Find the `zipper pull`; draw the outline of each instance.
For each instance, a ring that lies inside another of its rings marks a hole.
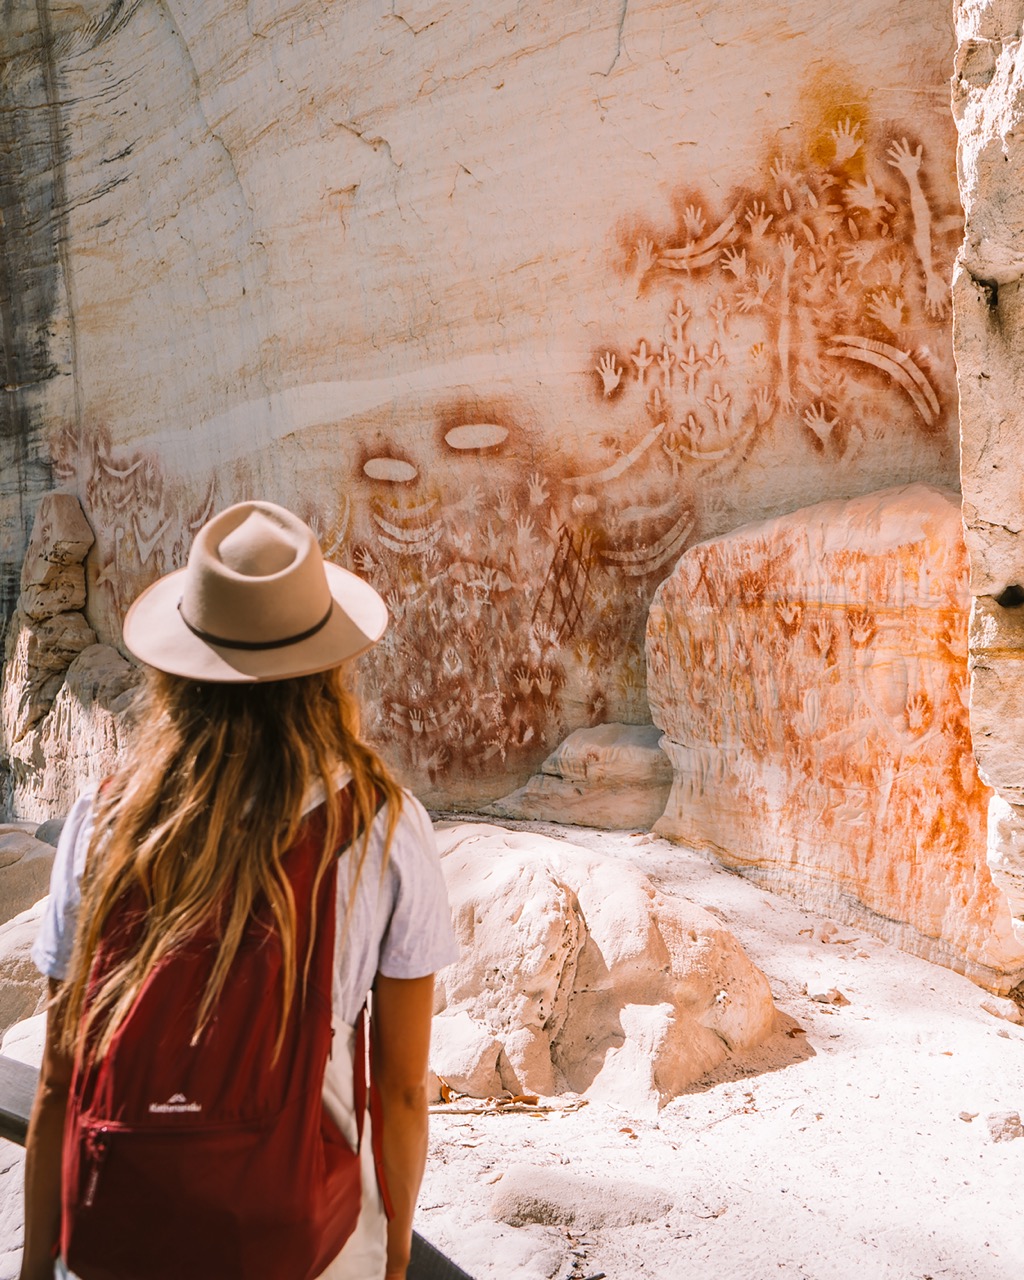
[[[108,1148],[108,1131],[105,1127],[90,1135],[86,1144],[87,1152],[91,1158],[92,1166],[83,1201],[83,1207],[91,1208],[94,1203],[102,1164]]]

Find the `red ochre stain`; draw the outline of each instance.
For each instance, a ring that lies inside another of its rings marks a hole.
[[[804,122],[805,138],[804,149],[809,160],[824,169],[839,168],[849,178],[863,178],[866,168],[870,122],[866,94],[851,79],[848,72],[837,63],[822,62],[809,74],[800,91],[801,117]],[[850,156],[837,158],[836,145],[836,131],[847,130],[856,131],[863,144]]]

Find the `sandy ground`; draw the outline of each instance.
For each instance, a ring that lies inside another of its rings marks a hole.
[[[988,1117],[1024,1110],[1024,1029],[981,1008],[992,997],[962,977],[901,952],[860,930],[845,927],[759,889],[695,853],[650,836],[514,823],[634,862],[665,890],[691,898],[723,919],[769,978],[776,1004],[801,1027],[763,1060],[682,1096],[651,1118],[591,1103],[577,1110],[536,1114],[435,1114],[417,1228],[480,1280],[627,1277],[841,1280],[1009,1280],[1024,1275],[1024,1138],[994,1140]],[[493,1215],[511,1204],[532,1221],[512,1227]],[[850,1003],[827,1006],[808,997],[835,987]]]
[[[960,977],[760,890],[694,853],[648,835],[612,834],[541,824],[509,823],[518,829],[541,831],[636,863],[665,890],[691,898],[723,919],[768,977],[778,1005],[802,1030],[781,1037],[763,1057],[683,1095],[656,1115],[622,1112],[597,1104],[543,1113],[435,1114],[417,1228],[479,1280],[622,1280],[626,1277],[822,1280],[1018,1280],[1024,1272],[1024,1138],[994,1141],[988,1117],[1024,1110],[1024,1029],[983,1010],[989,995]],[[21,1236],[21,1151],[0,1141],[0,1280],[16,1277]],[[850,1003],[826,1006],[808,997],[835,987]],[[495,1218],[518,1205],[517,1227]]]

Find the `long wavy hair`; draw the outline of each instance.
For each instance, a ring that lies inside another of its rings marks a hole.
[[[97,796],[95,827],[87,857],[76,938],[60,1009],[62,1046],[69,1055],[87,1048],[90,1058],[102,1058],[148,975],[174,948],[200,928],[216,921],[220,943],[198,1011],[195,1032],[197,1040],[214,1010],[254,905],[265,898],[281,938],[283,954],[282,1007],[278,1047],[309,956],[296,957],[296,911],[312,904],[296,904],[281,859],[297,836],[309,787],[319,781],[328,800],[326,834],[317,885],[337,848],[341,815],[335,802],[339,765],[351,771],[354,830],[359,833],[350,853],[353,886],[361,875],[381,794],[387,804],[385,857],[402,804],[401,790],[377,755],[359,739],[357,707],[341,668],[305,677],[244,685],[199,682],[150,670],[128,760]],[[146,909],[137,946],[110,969],[94,991],[89,991],[91,970],[106,923],[116,904],[129,894],[140,895]]]

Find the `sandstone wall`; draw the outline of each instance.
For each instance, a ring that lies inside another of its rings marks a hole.
[[[1011,0],[998,3],[964,0],[955,6],[958,43],[952,101],[959,134],[958,171],[967,225],[954,276],[954,339],[960,389],[964,520],[971,561],[971,726],[982,775],[999,794],[991,812],[990,860],[993,876],[1010,897],[1019,936],[1024,939],[1024,587],[1024,494],[1021,487],[1021,449],[1024,442],[1024,213],[1024,158],[1019,139],[1024,113],[1024,69],[1020,59],[1024,4]]]
[[[687,551],[655,597],[647,636],[651,708],[676,777],[658,832],[712,851],[720,860],[770,888],[786,890],[811,907],[871,929],[909,951],[952,967],[994,990],[1009,991],[1024,979],[1024,939],[1016,939],[1007,898],[993,883],[986,862],[988,792],[974,763],[967,717],[967,569],[957,497],[919,484],[847,501],[823,503],[713,539]]]
[[[98,542],[89,559],[89,619],[101,640],[116,643],[125,606],[142,585],[180,562],[194,531],[213,508],[256,493],[293,506],[316,523],[326,551],[370,577],[388,596],[396,626],[364,668],[370,730],[426,797],[455,804],[503,795],[576,726],[647,720],[642,632],[653,591],[686,546],[752,519],[913,479],[957,483],[956,394],[945,301],[949,266],[961,232],[947,94],[954,39],[946,0],[826,6],[812,0],[691,6],[643,0],[532,5],[221,0],[85,0],[68,8],[17,0],[4,11],[1,126],[15,138],[0,176],[7,225],[43,228],[2,240],[6,280],[38,278],[29,312],[4,323],[10,420],[0,437],[22,459],[0,496],[5,572],[15,584],[37,470],[79,495]]]

